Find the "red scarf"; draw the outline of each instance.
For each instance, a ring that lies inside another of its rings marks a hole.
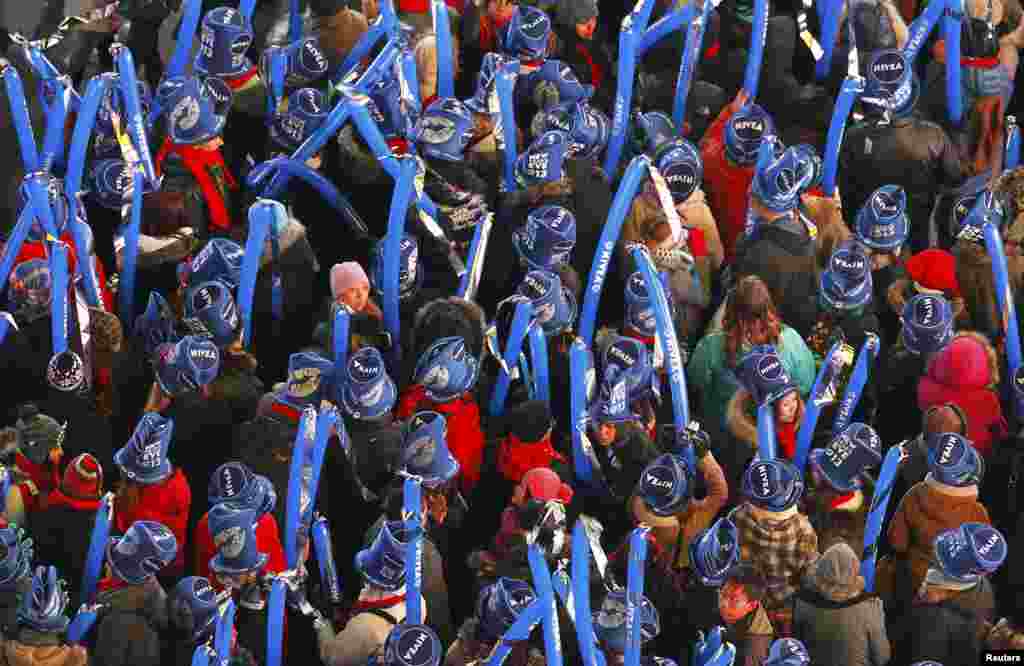
[[[797,422],[794,420],[793,422],[784,424],[776,423],[775,429],[778,448],[782,455],[788,460],[795,459],[796,447]]]
[[[497,460],[497,467],[502,476],[513,483],[519,483],[524,475],[532,469],[540,467],[550,468],[552,462],[557,460],[565,463],[565,458],[554,449],[551,443],[550,434],[537,442],[525,442],[510,433],[499,445]]]
[[[201,190],[209,211],[212,226],[220,230],[229,230],[233,223],[224,196],[213,177],[211,168],[219,166],[222,170],[228,188],[234,190],[238,188],[237,182],[226,166],[221,150],[206,150],[188,145],[175,144],[168,138],[158,152],[155,163],[158,177],[161,173],[163,161],[170,154],[178,155],[197,182]]]
[[[76,511],[98,511],[101,502],[99,498],[78,498],[67,495],[58,487],[51,492],[48,497],[48,506],[52,507],[59,506],[64,506]]]
[[[591,71],[591,83],[595,89],[600,87],[604,77],[604,68],[594,60],[586,44],[581,42],[576,45],[577,53],[585,59]]]
[[[248,71],[236,77],[225,79],[225,82],[232,91],[236,91],[243,87],[258,75],[258,69],[254,66]]]
[[[29,478],[36,486],[41,493],[48,493],[58,486],[60,480],[58,468],[52,465],[48,462],[38,465],[31,461],[22,453],[19,450],[15,455],[15,461],[17,469]]]

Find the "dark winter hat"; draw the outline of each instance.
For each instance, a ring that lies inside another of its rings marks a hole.
[[[636,154],[646,153],[652,155],[656,153],[660,147],[673,139],[677,133],[671,117],[666,113],[659,111],[653,111],[645,113],[634,111],[631,118],[630,133],[629,141],[632,151]]]
[[[540,68],[528,74],[522,79],[524,88],[536,107],[542,111],[564,103],[571,103],[589,100],[594,94],[594,86],[581,84],[570,66],[560,60],[548,59]],[[478,87],[477,94],[474,98],[474,105],[479,106],[480,88]],[[486,103],[483,108],[474,108],[475,111],[486,111]],[[493,71],[488,82],[488,88],[493,78]]]
[[[311,36],[297,40],[285,47],[285,53],[287,60],[287,70],[285,84],[287,88],[298,88],[307,86],[317,81],[326,75],[329,67],[329,63],[327,57],[321,48],[317,37]]]
[[[239,10],[227,7],[218,7],[206,13],[203,17],[199,51],[194,62],[193,69],[198,73],[204,75],[230,78],[242,75],[252,69],[253,64],[246,54],[253,41],[253,33],[251,27]]]
[[[531,400],[512,407],[506,412],[505,421],[508,432],[524,443],[532,443],[540,441],[552,426],[552,415],[548,404],[543,401]]]
[[[618,424],[640,420],[640,416],[631,410],[629,400],[627,371],[612,372],[605,374],[599,393],[591,409],[591,420],[595,425],[608,424]]]
[[[1005,228],[1007,218],[1005,208],[1000,200],[988,190],[982,190],[981,192],[964,196],[955,202],[951,212],[953,220],[953,232],[956,238],[967,240],[984,245],[984,228],[987,223],[992,223],[1001,233]]]
[[[572,212],[562,206],[552,205],[545,205],[530,211],[522,228],[512,231],[512,244],[523,264],[529,269],[553,271],[568,262],[576,241],[576,220]]]
[[[422,154],[428,157],[453,162],[463,161],[465,151],[472,138],[474,123],[472,116],[464,104],[455,98],[439,98],[432,102],[423,112],[416,124],[414,138]]]
[[[460,468],[459,463],[452,455],[446,443],[447,426],[445,417],[437,412],[420,411],[414,414],[404,426],[402,448],[400,456],[400,467],[409,474],[421,477],[424,486],[430,488],[437,487],[449,481],[456,476]]]
[[[736,372],[741,384],[751,395],[756,405],[762,405],[775,402],[793,391],[797,390],[797,386],[790,376],[783,363],[781,358],[773,345],[757,345],[740,359]]]
[[[274,510],[277,498],[276,491],[271,481],[266,477],[254,474],[247,466],[240,462],[232,461],[219,466],[211,477],[208,487],[208,499],[211,505],[223,503],[232,503],[242,508],[256,511],[261,516]]]
[[[225,238],[213,238],[206,244],[194,258],[179,265],[178,272],[179,280],[185,285],[199,284],[219,280],[228,285],[234,291],[239,287],[241,268],[245,250],[238,244]]]
[[[223,348],[238,340],[240,325],[240,317],[229,286],[218,280],[200,284],[188,291],[185,301],[185,318],[184,323],[195,336],[210,337],[217,347]]]
[[[862,102],[880,109],[888,109],[894,117],[903,117],[912,112],[920,96],[921,90],[920,82],[913,70],[913,64],[900,49],[884,49],[870,54],[866,74],[865,91],[860,98]]]
[[[776,212],[787,212],[794,209],[799,203],[799,195],[806,190],[814,176],[814,165],[804,154],[793,148],[789,148],[763,166],[759,163],[751,183],[751,193],[765,207]]]
[[[985,523],[968,522],[955,529],[944,531],[936,537],[934,545],[936,560],[944,574],[960,582],[971,582],[993,573],[1004,563],[1008,554],[1008,545],[1003,535],[996,529]]]
[[[136,318],[134,331],[135,337],[141,340],[142,350],[147,357],[151,357],[159,345],[166,343],[175,343],[179,338],[175,329],[176,318],[172,309],[159,292],[151,290],[145,311]]]
[[[531,7],[519,5],[515,9],[509,22],[504,32],[501,46],[502,51],[510,55],[529,60],[539,60],[544,58],[547,52],[549,38],[551,31],[551,22],[548,16],[541,10]]]
[[[69,595],[66,590],[66,582],[58,577],[58,572],[55,566],[38,566],[32,577],[30,590],[21,596],[17,611],[17,621],[19,626],[27,627],[43,633],[53,634],[63,632],[69,624],[69,618],[64,614],[70,600]]]
[[[473,97],[464,101],[465,107],[474,113],[491,114],[491,96],[493,92],[495,78],[498,71],[505,63],[511,62],[513,58],[494,52],[488,52],[484,56],[476,81],[476,87]],[[493,112],[497,112],[496,107]]]
[[[727,157],[733,162],[742,166],[752,166],[756,163],[761,142],[764,137],[775,134],[775,128],[771,118],[766,111],[756,104],[749,104],[732,116],[726,124],[724,145]]]
[[[72,459],[64,471],[60,485],[61,492],[71,499],[82,500],[97,500],[101,498],[104,489],[103,470],[97,459],[91,453],[81,453]]]
[[[162,391],[169,396],[173,397],[197,390],[210,384],[216,379],[220,368],[221,355],[217,345],[210,339],[190,335],[173,344],[167,342],[156,349],[153,362],[155,378]]]
[[[903,342],[907,349],[919,355],[935,353],[941,350],[953,338],[953,315],[951,306],[945,298],[931,294],[918,294],[905,304],[901,317]]]
[[[571,27],[588,22],[590,20],[599,16],[598,4],[597,0],[559,0],[557,7],[557,12],[556,16],[559,23],[566,26]]]
[[[19,582],[29,575],[34,552],[34,542],[24,530],[9,524],[0,529],[0,589],[9,592],[13,591]]]
[[[897,185],[884,185],[874,191],[858,212],[854,229],[858,239],[872,249],[887,252],[897,251],[906,241],[909,233],[909,219],[906,213],[907,197],[904,189]]]
[[[703,175],[703,165],[699,153],[693,144],[683,138],[675,138],[661,146],[656,153],[655,164],[666,182],[674,203],[678,205],[685,202],[702,183]]]
[[[483,588],[478,598],[476,614],[478,621],[478,637],[481,641],[489,643],[499,640],[518,618],[523,611],[536,599],[536,595],[530,584],[522,580],[500,577],[496,582]]]
[[[863,486],[862,474],[869,468],[879,464],[882,460],[881,441],[874,429],[862,423],[852,423],[830,441],[825,448],[812,450],[809,461],[813,469],[818,472],[835,491],[841,493],[853,492]]]
[[[628,639],[627,620],[627,592],[621,589],[610,591],[606,596],[600,609],[593,613],[594,628],[598,640],[604,648],[619,654],[624,653]],[[643,595],[637,613],[640,624],[641,644],[648,642],[660,634],[660,620],[657,608]]]
[[[927,437],[929,471],[936,482],[955,487],[963,487],[980,484],[984,474],[984,462],[970,441],[957,433],[933,433]]]
[[[13,313],[21,322],[32,322],[49,314],[53,296],[52,290],[53,282],[47,261],[43,259],[32,259],[19,263],[11,273],[9,280],[9,297]]]
[[[270,556],[257,550],[256,525],[259,516],[256,511],[233,503],[222,503],[214,506],[208,514],[209,532],[219,552],[209,561],[211,571],[220,574],[240,574],[262,570]]]
[[[763,662],[764,666],[810,666],[811,662],[810,655],[803,643],[797,639],[789,638],[777,639],[772,643],[767,660]]]
[[[219,613],[219,604],[220,600],[207,579],[195,576],[182,578],[176,585],[170,595],[169,606],[170,619],[173,625],[190,636],[193,643],[202,643],[212,638]]]
[[[593,107],[585,100],[575,102],[564,102],[539,112],[534,118],[531,127],[531,132],[535,138],[549,131],[564,131],[569,135],[571,143],[570,155],[587,159],[596,159],[606,147],[610,134],[610,121],[601,111]]]
[[[803,493],[804,483],[798,470],[791,462],[779,459],[754,460],[745,471],[742,485],[743,495],[756,507],[773,512],[782,512],[796,505]]]
[[[532,303],[535,320],[542,325],[545,335],[550,337],[572,328],[577,316],[577,302],[571,291],[562,285],[561,279],[557,273],[539,270],[532,270],[525,275],[518,288],[517,293],[530,299]]]
[[[107,561],[113,573],[118,579],[133,585],[141,585],[157,574],[175,559],[179,545],[173,533],[163,524],[153,521],[135,521],[123,536],[112,538],[107,548]]]
[[[683,461],[674,454],[667,453],[659,456],[644,469],[637,487],[637,494],[654,516],[667,517],[676,515],[685,510],[692,492],[690,475]]]
[[[390,632],[384,644],[384,653],[379,666],[439,666],[444,655],[441,642],[434,630],[425,625],[404,623],[394,627]]]
[[[643,274],[637,271],[626,282],[625,296],[626,312],[625,323],[627,327],[646,337],[655,337],[657,333],[657,322],[654,310]],[[658,276],[669,304],[670,314],[674,317],[675,308],[674,301],[667,283],[668,277],[667,272],[659,272]]]
[[[827,266],[820,279],[820,292],[823,299],[828,305],[837,310],[851,310],[864,306],[871,300],[873,293],[873,284],[870,261],[859,242],[848,240],[840,243],[832,253]]]
[[[367,583],[386,591],[396,591],[405,584],[405,561],[406,551],[412,537],[406,523],[402,521],[385,521],[369,548],[361,550],[355,556],[355,567]]]
[[[206,142],[220,135],[226,122],[228,108],[224,108],[222,82],[214,77],[208,78],[201,82],[196,77],[176,77],[164,81],[161,85],[161,91],[164,101],[161,107],[167,119],[167,131],[172,141],[177,144],[192,145]]]
[[[518,185],[523,188],[547,182],[554,182],[563,179],[565,162],[569,157],[572,142],[568,134],[562,131],[549,131],[534,140],[524,153],[518,157],[515,166],[515,175]]]
[[[349,357],[344,376],[339,379],[336,388],[336,402],[351,419],[375,419],[391,411],[396,403],[397,389],[390,377],[381,354],[375,347],[364,347]]]
[[[323,399],[330,395],[330,388],[334,381],[334,364],[318,354],[309,352],[302,352],[290,355],[286,388],[280,400],[285,403],[298,409],[308,406],[319,407]]]
[[[605,375],[617,375],[621,372],[626,373],[628,397],[631,403],[651,396],[660,401],[660,381],[653,368],[647,346],[634,338],[623,336],[617,336],[604,348],[602,369]]]
[[[399,296],[401,300],[406,300],[416,295],[423,283],[425,276],[425,268],[419,264],[419,248],[417,238],[407,233],[402,235],[400,242],[399,275]],[[383,294],[384,268],[384,239],[375,245],[369,278],[377,294]]]
[[[301,88],[290,95],[284,108],[276,112],[270,127],[270,137],[279,146],[291,152],[297,150],[323,123],[327,119],[330,109],[326,95],[319,90],[311,88]]]
[[[174,420],[153,412],[147,412],[141,418],[135,428],[127,444],[115,453],[114,462],[125,477],[137,483],[148,485],[160,483],[171,476],[173,469],[167,455],[174,428]]]
[[[723,584],[730,570],[740,562],[740,552],[738,530],[731,517],[727,516],[717,520],[694,539],[689,546],[690,561],[694,571],[703,585],[717,587]]]
[[[22,454],[36,465],[43,465],[48,459],[51,451],[62,447],[66,435],[67,423],[61,424],[54,419],[40,412],[37,406],[32,403],[27,403],[20,406],[18,412],[18,419],[15,424],[18,440],[18,447]]]
[[[462,396],[474,386],[478,376],[479,362],[468,350],[464,338],[452,336],[439,339],[426,349],[418,361],[414,372],[413,383],[424,387],[428,398],[436,402],[449,402]]]

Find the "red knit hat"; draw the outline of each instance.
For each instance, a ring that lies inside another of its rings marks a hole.
[[[61,484],[61,491],[71,499],[88,500],[99,499],[103,492],[103,473],[101,465],[90,453],[81,453],[70,462],[65,470]]]
[[[942,295],[947,298],[957,298],[961,295],[956,274],[956,262],[954,257],[950,252],[934,248],[920,252],[909,259],[906,263],[906,268],[910,278],[914,283],[915,290],[919,293],[928,293]]]

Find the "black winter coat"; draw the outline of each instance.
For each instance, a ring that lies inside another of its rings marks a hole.
[[[95,511],[77,510],[67,505],[55,505],[30,515],[30,527],[35,546],[36,561],[55,566],[66,581],[69,594],[74,604],[79,603],[80,587],[84,565],[84,554],[88,551],[95,515]]]

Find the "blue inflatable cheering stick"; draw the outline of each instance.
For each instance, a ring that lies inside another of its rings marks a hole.
[[[614,179],[622,155],[629,123],[637,58],[636,52],[638,44],[645,32],[653,5],[653,0],[639,0],[634,10],[623,18],[619,38],[619,58],[617,66],[617,91],[611,133],[605,157],[604,170],[609,179]]]
[[[803,473],[810,450],[814,433],[823,407],[835,403],[838,398],[838,383],[844,367],[853,363],[854,350],[843,342],[836,342],[832,346],[820,368],[805,408],[804,416],[798,429],[794,465]]]
[[[266,666],[281,666],[282,662],[283,632],[283,622],[288,589],[285,580],[280,577],[273,577],[270,582],[270,588],[267,603]]]
[[[864,536],[864,546],[860,571],[865,581],[865,591],[874,592],[877,547],[893,485],[900,467],[909,456],[908,443],[904,442],[890,448],[885,457],[876,483],[867,518]]]
[[[683,128],[686,115],[686,106],[696,69],[703,47],[704,36],[712,5],[713,0],[704,0],[701,14],[691,20],[687,32],[678,74],[672,116],[675,127]],[[685,7],[693,7],[695,3],[691,3]]]
[[[196,33],[200,23],[202,11],[202,0],[185,0],[184,12],[177,32],[174,50],[164,72],[164,79],[186,75],[189,57],[191,54]],[[255,0],[242,0],[240,10],[247,24],[251,25],[251,18]]]
[[[494,215],[489,213],[483,222],[477,225],[470,247],[468,257],[468,270],[461,280],[457,296],[466,300],[474,301],[482,276],[483,268],[490,237],[494,223]]]
[[[404,233],[407,212],[414,194],[414,182],[418,166],[414,157],[401,158],[399,167],[400,171],[392,197],[388,220],[388,232],[384,239],[383,260],[383,313],[385,326],[391,337],[392,342],[389,354],[393,363],[399,362],[401,357],[399,279],[401,256],[401,239]]]
[[[948,119],[953,126],[960,126],[963,119],[963,106],[961,82],[961,29],[965,11],[964,0],[947,0],[947,10],[943,16],[942,23],[942,32],[946,50],[945,59],[945,70],[946,78],[945,82]]]
[[[135,72],[135,64],[130,50],[122,44],[114,43],[110,48],[110,53],[114,58],[118,69],[120,90],[127,124],[127,131],[138,154],[146,181],[154,188],[158,188],[158,179],[148,143],[139,95],[139,88]]]
[[[299,556],[298,549],[298,535],[301,528],[300,523],[303,512],[302,501],[305,488],[304,469],[307,448],[312,447],[316,436],[317,411],[311,407],[307,407],[303,410],[294,441],[290,466],[288,487],[287,491],[283,545],[288,569],[297,569]],[[309,505],[313,504],[313,499],[309,497]]]
[[[550,406],[550,389],[547,340],[543,328],[540,324],[536,323],[529,329],[528,336],[532,371],[533,399],[541,401]]]
[[[687,3],[686,5],[672,9],[645,30],[636,51],[637,57],[642,59],[651,48],[673,33],[678,31],[688,25],[692,26],[696,11],[694,3]]]
[[[1004,158],[1004,170],[1012,170],[1017,168],[1020,162],[1021,145],[1020,128],[1017,124],[1016,117],[1012,115],[1006,117],[1006,131],[1007,137]]]
[[[410,536],[405,559],[406,583],[406,621],[417,625],[423,619],[421,590],[422,582],[423,527],[421,478],[405,474],[403,484],[403,511],[402,518],[405,522]]]
[[[515,116],[513,93],[515,84],[519,71],[519,63],[517,59],[503,64],[499,67],[495,75],[494,84],[499,102],[500,116],[500,133],[496,133],[496,139],[499,141],[503,156],[503,183],[504,191],[511,192],[518,189],[515,177],[515,166],[518,156],[518,129]]]
[[[743,87],[748,94],[751,104],[755,101],[757,97],[767,33],[768,15],[768,0],[754,0],[754,13],[751,34],[750,49],[746,65]]]
[[[453,56],[451,26],[449,19],[447,6],[444,0],[431,0],[431,8],[434,31],[436,37],[437,67],[437,96],[443,98],[455,97]]]
[[[515,645],[527,640],[535,627],[541,622],[544,615],[544,605],[541,599],[537,598],[524,609],[520,613],[516,620],[501,638],[486,662],[486,666],[501,666],[508,657]]]
[[[815,73],[817,80],[822,81],[828,77],[831,71],[833,54],[838,34],[842,8],[844,0],[820,0],[817,5],[819,12],[819,20],[821,28],[821,39],[822,57],[816,61]]]
[[[596,381],[593,356],[589,348],[581,338],[577,337],[570,348],[570,418],[573,470],[578,487],[592,490],[599,493],[604,491],[604,481],[600,466],[587,435],[589,420],[588,409]]]
[[[536,590],[537,598],[541,605],[545,652],[547,666],[562,666],[564,661],[561,649],[556,597],[554,592],[550,570],[541,551],[535,543],[531,543],[528,548],[528,558],[532,580]]]
[[[489,407],[489,412],[492,417],[498,417],[503,414],[507,395],[512,381],[511,372],[516,365],[533,316],[533,307],[529,301],[524,300],[517,303],[508,339],[505,343],[505,348],[502,354],[504,365],[499,371],[498,377],[495,383]]]
[[[839,405],[833,424],[833,433],[839,433],[849,424],[868,380],[871,367],[872,367],[879,351],[880,343],[879,337],[875,333],[868,332],[859,352],[842,400]]]
[[[331,87],[335,87],[340,84],[347,81],[360,65],[363,60],[371,53],[381,39],[391,39],[396,38],[399,29],[398,20],[391,0],[381,0],[379,6],[380,14],[370,25],[368,31],[361,36],[355,45],[335,71],[330,74]]]
[[[80,594],[82,604],[92,604],[95,598],[97,584],[100,579],[106,558],[106,551],[113,522],[114,494],[108,491],[101,500],[99,508],[96,513],[83,567]]]
[[[1007,268],[1007,263],[1000,231],[992,221],[987,220],[983,228],[986,251],[991,258],[996,294],[1001,316],[1001,322],[1010,376],[1012,377],[1022,365],[1021,343],[1015,303]],[[992,196],[989,192],[984,192],[975,203],[975,207],[987,207]]]
[[[838,98],[834,107],[827,135],[826,148],[823,162],[822,189],[826,196],[831,196],[835,194],[838,165],[838,158],[846,127],[853,105],[865,89],[865,80],[860,76],[852,78],[848,77],[843,81]]]
[[[283,215],[287,220],[287,212],[282,203],[269,199],[256,199],[248,211],[249,228],[243,257],[238,290],[238,305],[242,320],[242,345],[248,349],[252,340],[252,314],[257,276],[265,242],[269,234],[270,228]]]
[[[627,639],[624,660],[625,666],[639,666],[641,653],[641,612],[644,596],[645,567],[648,547],[647,538],[649,528],[642,526],[633,530],[630,536],[629,559],[627,567],[626,620]]]
[[[38,171],[40,167],[40,159],[31,124],[28,107],[21,79],[16,69],[6,61],[0,61],[0,75],[3,79],[8,98],[8,102],[22,160],[24,171],[28,173]]]
[[[339,574],[333,552],[330,531],[325,517],[321,515],[316,515],[311,528],[311,533],[320,574],[320,579],[329,603],[336,606],[342,603],[342,589]]]
[[[142,208],[142,198],[144,186],[144,175],[139,169],[132,169],[132,186],[123,192],[124,202],[122,206],[122,225],[124,229],[124,243],[122,273],[118,292],[119,310],[120,317],[125,321],[134,321],[134,312],[135,280],[137,269],[138,247],[140,231]]]
[[[590,598],[590,587],[589,580],[590,574],[591,552],[584,522],[577,519],[572,536],[571,568],[573,589],[573,598],[576,632],[583,666],[604,666],[605,662],[604,655],[601,653],[593,626]]]

